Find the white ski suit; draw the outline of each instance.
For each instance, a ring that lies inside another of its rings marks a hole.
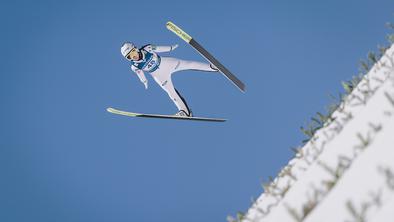
[[[183,97],[179,93],[174,87],[171,79],[171,75],[175,72],[186,70],[196,70],[201,71],[216,72],[217,70],[212,68],[210,64],[193,61],[181,60],[176,58],[168,57],[161,57],[156,53],[165,52],[169,52],[175,49],[177,47],[169,46],[155,46],[150,44],[145,46],[140,49],[141,57],[140,61],[131,61],[131,68],[137,75],[142,83],[144,83],[146,90],[147,88],[147,80],[143,72],[148,72],[161,87],[164,91],[165,90],[178,109],[185,111],[190,116],[191,111]]]

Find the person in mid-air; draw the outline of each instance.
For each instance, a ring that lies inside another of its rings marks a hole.
[[[192,117],[192,113],[185,100],[174,87],[170,76],[175,72],[186,70],[194,70],[212,72],[218,72],[218,69],[214,65],[195,61],[189,61],[177,59],[178,58],[159,56],[157,53],[174,51],[179,45],[167,46],[157,46],[150,44],[144,46],[139,49],[132,43],[126,41],[121,48],[121,52],[124,57],[131,62],[131,69],[136,73],[140,80],[145,86],[146,90],[148,87],[148,82],[143,72],[148,72],[161,87],[161,88],[167,92],[169,96],[175,104],[179,111],[175,115],[177,116]]]

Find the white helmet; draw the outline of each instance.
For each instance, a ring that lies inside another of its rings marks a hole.
[[[124,57],[126,57],[130,52],[133,48],[134,48],[138,49],[137,48],[133,43],[129,42],[125,42],[122,46],[121,48],[121,52]]]

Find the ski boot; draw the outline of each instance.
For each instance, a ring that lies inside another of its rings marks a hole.
[[[183,110],[179,110],[175,115],[175,116],[184,117],[192,117],[193,116],[191,111],[190,110],[189,115]]]

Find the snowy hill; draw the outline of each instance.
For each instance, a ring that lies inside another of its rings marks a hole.
[[[330,121],[326,122],[298,152],[288,163],[271,183],[265,187],[265,191],[255,202],[244,216],[242,221],[266,222],[303,222],[364,221],[394,221],[394,45],[385,52],[385,54],[375,64],[332,114]]]

